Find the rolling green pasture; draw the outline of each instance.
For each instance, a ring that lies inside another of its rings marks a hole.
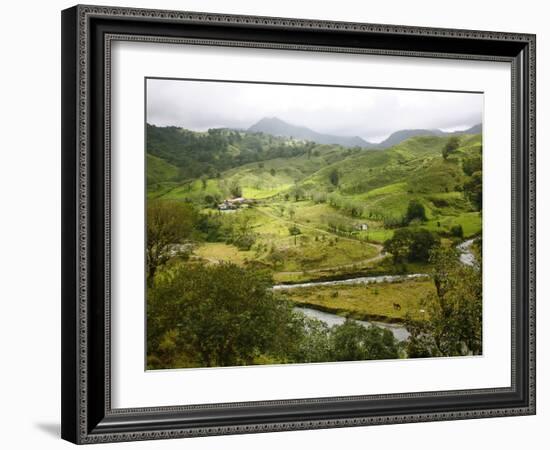
[[[421,299],[435,292],[433,281],[429,279],[419,279],[400,282],[356,285],[318,286],[285,290],[283,294],[298,304],[319,309],[359,320],[374,320],[390,322],[402,321],[407,314],[416,319],[426,319],[426,313],[422,312]],[[401,310],[394,308],[394,303],[401,305]]]

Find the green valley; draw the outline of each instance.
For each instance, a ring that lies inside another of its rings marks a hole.
[[[438,269],[430,255],[433,249],[454,250],[459,243],[471,239],[479,241],[481,234],[481,172],[482,134],[422,135],[410,137],[388,148],[345,147],[337,144],[321,144],[306,140],[233,129],[215,129],[199,132],[173,127],[147,126],[147,206],[158,211],[148,217],[148,239],[157,239],[152,221],[162,222],[163,207],[183,208],[181,217],[186,217],[185,239],[170,238],[150,251],[159,253],[158,268],[148,282],[151,289],[159,289],[182,268],[203,267],[207,270],[221,270],[228,265],[265,276],[269,287],[283,286],[271,294],[288,305],[337,315],[346,318],[392,324],[427,323],[434,314],[424,300],[436,296],[433,274]],[[178,338],[169,334],[159,334],[150,367],[191,367],[198,363],[179,358],[177,362],[158,356]],[[248,364],[294,362],[292,358],[267,350],[238,361]],[[396,355],[416,356],[403,342]],[[346,284],[345,280],[353,280],[362,277],[371,281]],[[410,274],[421,274],[419,279],[406,278]],[[391,282],[375,277],[391,276]],[[283,288],[299,283],[300,287]],[[156,291],[149,297],[159,298]],[[410,339],[420,339],[413,333]],[[217,360],[211,364],[226,364]]]

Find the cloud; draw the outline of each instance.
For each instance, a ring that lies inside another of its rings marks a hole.
[[[199,131],[218,127],[247,128],[264,117],[277,117],[295,125],[305,126],[322,133],[341,135],[360,136],[368,140],[379,140],[397,130],[418,128],[463,129],[482,122],[483,95],[478,93],[435,92],[428,91],[284,85],[179,80],[147,79],[147,122],[159,126],[177,126]]]

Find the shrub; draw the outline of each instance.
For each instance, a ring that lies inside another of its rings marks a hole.
[[[451,235],[455,237],[462,238],[464,237],[463,229],[461,225],[459,224],[451,227],[450,232]]]
[[[413,219],[418,219],[423,222],[427,220],[425,209],[423,205],[420,201],[416,200],[410,200],[406,211],[405,218],[406,223],[410,223]]]

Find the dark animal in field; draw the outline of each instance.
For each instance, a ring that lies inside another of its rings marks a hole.
[[[401,305],[398,303],[393,303],[393,306],[394,310],[399,311],[401,310]]]

